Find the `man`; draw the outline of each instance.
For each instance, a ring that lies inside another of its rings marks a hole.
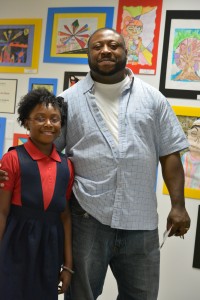
[[[179,151],[188,147],[188,143],[176,117],[167,101],[162,94],[155,89],[134,76],[130,69],[126,69],[127,52],[123,37],[113,29],[103,28],[93,33],[88,42],[88,58],[90,70],[86,77],[61,94],[68,103],[68,116],[67,125],[57,143],[57,147],[60,151],[66,146],[66,152],[73,162],[75,170],[74,196],[71,202],[72,210],[74,273],[72,280],[71,288],[73,300],[95,300],[101,294],[108,266],[109,264],[117,282],[119,295],[117,299],[124,300],[157,300],[159,277],[159,250],[157,204],[155,192],[155,186],[157,166],[160,160],[163,176],[170,193],[172,207],[167,220],[167,229],[171,228],[170,235],[183,236],[190,227],[190,219],[185,208],[184,197],[184,173],[180,158]]]

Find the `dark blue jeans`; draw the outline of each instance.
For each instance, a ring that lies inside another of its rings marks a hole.
[[[72,278],[71,289],[71,295],[66,295],[64,300],[95,300],[102,292],[107,269],[109,265],[117,282],[118,290],[118,295],[117,300],[157,300],[159,281],[159,268],[160,256],[159,247],[158,230],[146,231],[133,230],[135,231],[113,229],[106,225],[102,224],[88,214],[77,204],[72,205],[73,241],[73,249],[74,267],[75,273]]]

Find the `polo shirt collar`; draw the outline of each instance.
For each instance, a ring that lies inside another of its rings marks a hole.
[[[27,142],[24,145],[24,146],[26,150],[29,154],[33,160],[40,160],[47,157],[47,155],[46,155],[39,150],[34,144],[31,140],[31,138],[29,138]],[[53,148],[51,153],[48,157],[58,162],[61,162],[60,156],[59,155],[54,144],[53,143]]]

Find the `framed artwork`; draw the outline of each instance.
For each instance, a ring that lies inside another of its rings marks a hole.
[[[34,89],[42,87],[45,88],[55,95],[56,95],[57,91],[57,84],[58,80],[54,78],[29,78],[29,85],[28,90],[30,91]]]
[[[83,64],[87,64],[87,43],[90,36],[96,29],[103,27],[112,27],[113,23],[114,7],[58,7],[56,8],[49,8],[48,12],[46,30],[45,46],[44,51],[44,62],[57,63]]]
[[[200,52],[200,11],[191,11],[186,10],[184,11],[166,11],[166,17],[163,48],[161,71],[160,78],[160,91],[167,97],[193,99],[200,99],[200,66],[199,62]]]
[[[25,143],[26,142],[27,142],[29,136],[28,134],[14,133],[13,136],[13,146],[17,146]]]
[[[14,114],[15,112],[16,99],[17,89],[17,79],[0,79],[0,113],[9,113]]]
[[[64,75],[64,79],[63,90],[64,90],[70,87],[86,76],[87,72],[65,72]]]
[[[181,152],[181,159],[183,164],[185,175],[185,190],[184,188],[185,197],[189,198],[200,199],[200,107],[191,107],[173,106],[172,108],[176,114],[183,129],[187,137],[189,144],[189,151],[187,149]],[[166,186],[164,183],[163,188],[163,194],[169,194]]]
[[[4,144],[5,136],[6,122],[6,118],[4,117],[0,117],[0,158],[1,160],[4,150]]]
[[[118,32],[120,32],[124,37],[126,45],[128,51],[128,55],[127,66],[132,69],[135,74],[149,74],[154,75],[156,74],[157,56],[160,25],[162,6],[162,0],[120,0],[119,3],[118,10],[117,25],[116,27]]]
[[[197,225],[196,230],[195,245],[194,250],[193,263],[193,267],[195,268],[199,268],[200,270],[200,254],[199,256],[200,250],[200,206],[199,204],[198,208]]]
[[[0,72],[15,73],[37,73],[38,71],[39,52],[40,48],[40,42],[42,27],[42,19],[1,19],[0,22]]]

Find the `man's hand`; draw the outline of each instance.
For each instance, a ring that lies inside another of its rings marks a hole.
[[[171,200],[172,207],[167,219],[167,231],[171,228],[169,236],[184,236],[190,228],[190,218],[187,212],[185,207],[184,190],[184,173],[183,166],[181,161],[179,151],[174,153],[161,157],[160,158],[162,169],[163,177],[169,192]]]
[[[167,219],[167,230],[171,229],[169,236],[174,236],[172,235],[179,236],[183,236],[186,234],[190,227],[190,218],[184,206],[176,206],[172,207]]]
[[[8,179],[8,173],[2,170],[1,169],[1,162],[0,164],[0,188],[3,187],[4,187],[4,185],[3,181],[9,180]]]

